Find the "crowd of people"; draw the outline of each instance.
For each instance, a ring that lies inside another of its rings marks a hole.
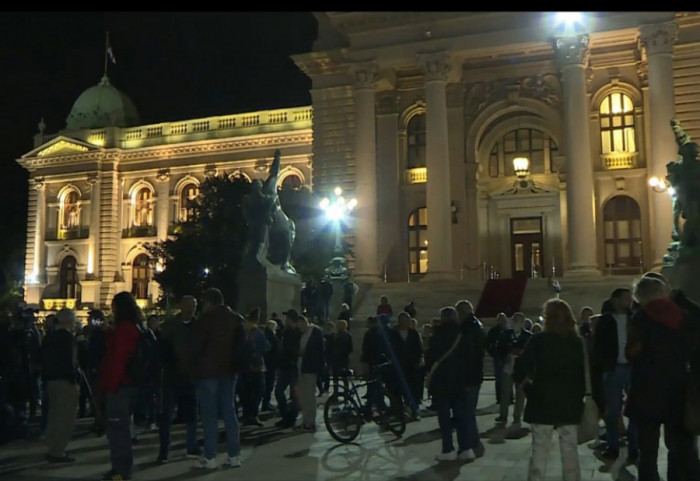
[[[416,303],[412,301],[396,314],[385,295],[381,298],[362,338],[360,357],[368,375],[383,367],[382,379],[409,421],[419,421],[426,412],[436,412],[442,440],[435,460],[472,462],[485,455],[484,437],[492,443],[503,443],[514,434],[532,432],[532,451],[527,480],[544,481],[554,430],[559,436],[563,481],[580,480],[578,427],[583,413],[585,393],[593,396],[605,431],[592,446],[602,461],[616,461],[627,445],[626,464],[637,464],[640,481],[658,481],[657,460],[661,425],[668,450],[668,481],[697,481],[700,477],[696,435],[684,425],[689,384],[700,382],[700,308],[668,284],[663,276],[650,272],[639,279],[632,288],[617,288],[604,303],[599,314],[585,306],[576,320],[569,304],[559,298],[548,300],[539,319],[533,322],[522,313],[499,314],[494,325],[487,331],[466,299],[440,309],[438,316],[419,325]],[[77,416],[94,416],[93,432],[107,435],[111,465],[103,480],[129,480],[133,471],[133,445],[138,442],[137,427],[159,432],[158,464],[170,461],[171,429],[176,419],[186,426],[185,456],[193,459],[195,468],[218,469],[219,420],[223,420],[226,449],[223,465],[240,467],[240,426],[262,426],[261,411],[277,415],[276,428],[315,432],[318,397],[340,388],[354,349],[350,327],[351,313],[346,297],[337,321],[328,320],[328,308],[323,306],[310,318],[293,309],[262,319],[260,308],[241,314],[228,307],[219,289],[208,288],[197,298],[184,295],[174,317],[145,316],[130,293],[121,291],[113,299],[109,318],[100,310],[90,311],[88,325],[79,327],[74,310],[64,308],[46,319],[43,333],[39,332],[31,312],[25,309],[0,325],[2,375],[0,385],[0,432],[8,438],[27,435],[27,425],[37,421],[44,435],[49,463],[75,462],[68,450]],[[494,427],[481,434],[477,422],[477,409],[486,356],[493,360],[496,403]],[[590,373],[591,393],[586,392],[586,369]],[[197,443],[200,425],[204,443]],[[366,392],[370,404],[376,393]],[[309,303],[300,306],[308,315]]]

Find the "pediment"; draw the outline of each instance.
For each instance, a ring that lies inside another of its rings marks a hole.
[[[91,144],[64,136],[60,135],[47,142],[27,153],[22,156],[22,159],[34,157],[51,157],[71,155],[99,150],[98,148]]]
[[[500,198],[524,195],[550,195],[559,193],[559,189],[548,185],[539,183],[531,180],[522,182],[520,181],[516,181],[512,184],[500,188],[490,193],[490,198]]]

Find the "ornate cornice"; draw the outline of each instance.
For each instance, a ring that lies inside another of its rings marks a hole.
[[[358,62],[350,65],[349,72],[353,79],[355,89],[375,89],[378,78],[377,71],[378,73],[378,65],[374,62],[370,61],[368,62]]]
[[[640,43],[643,46],[647,56],[657,54],[672,54],[675,41],[677,40],[678,34],[678,24],[674,21],[659,24],[647,25],[640,27]]]
[[[438,53],[422,54],[418,56],[418,63],[424,73],[425,82],[436,81],[446,81],[448,75],[451,70],[451,66],[449,62],[449,55],[445,52],[436,52]]]
[[[589,39],[588,35],[579,35],[577,36],[556,38],[554,44],[554,48],[557,61],[561,67],[569,65],[587,65],[589,54]]]

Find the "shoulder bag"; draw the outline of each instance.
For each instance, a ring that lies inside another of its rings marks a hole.
[[[599,414],[597,406],[592,396],[592,390],[590,373],[588,352],[585,339],[581,337],[581,343],[584,354],[585,390],[584,403],[584,410],[578,428],[578,444],[582,444],[597,439],[599,435]]]
[[[434,362],[430,370],[426,376],[424,383],[427,389],[429,389],[431,382],[432,377],[434,373],[439,366],[446,358],[450,356],[452,352],[456,349],[461,339],[461,332],[457,337],[454,343],[446,353],[438,360]]]

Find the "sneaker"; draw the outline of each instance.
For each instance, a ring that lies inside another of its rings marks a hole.
[[[109,471],[102,479],[104,481],[129,481],[132,479],[131,476],[122,475],[117,473],[113,471]]]
[[[477,458],[473,449],[466,449],[458,454],[458,458],[461,460],[466,461],[473,461]]]
[[[485,452],[485,447],[482,443],[478,443],[480,444],[473,449],[476,458],[480,458],[484,456]]]
[[[456,451],[453,450],[447,453],[438,453],[434,458],[438,461],[453,461],[457,459],[457,455]]]
[[[46,459],[51,463],[57,464],[66,463],[71,463],[75,461],[75,458],[72,457],[67,454],[64,453],[64,454],[60,456],[56,456],[48,454],[46,455]]]
[[[159,464],[165,464],[169,462],[169,460],[167,456],[162,454],[159,454],[156,461]]]
[[[217,469],[218,466],[215,458],[208,459],[203,456],[193,463],[195,468],[204,469],[211,469],[209,470]]]
[[[187,451],[186,454],[186,458],[189,459],[197,459],[201,458],[202,454],[201,450],[197,449],[198,450],[191,451]]]
[[[311,433],[315,433],[316,431],[316,427],[313,425],[302,425],[301,429],[303,433],[304,432]]]
[[[504,423],[505,423],[506,420],[503,417],[499,416],[496,418],[495,419],[495,423],[499,424]]]
[[[599,454],[599,457],[604,460],[612,462],[616,460],[619,456],[619,450],[608,448],[607,447],[604,451]]]
[[[225,462],[224,461],[224,465],[233,468],[237,468],[241,467],[240,457],[238,456],[227,456],[227,458]]]

